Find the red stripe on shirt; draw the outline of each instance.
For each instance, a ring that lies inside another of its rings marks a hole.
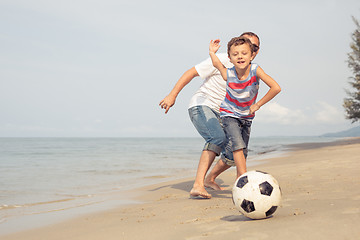
[[[247,102],[240,102],[235,99],[231,98],[230,95],[226,94],[226,99],[231,102],[240,107],[247,107],[252,105],[256,99],[257,97],[257,93],[254,98]]]
[[[222,111],[225,112],[233,114],[233,112],[226,109],[220,107],[219,111],[220,110],[221,113]]]
[[[252,76],[254,77],[251,77],[251,79],[243,83],[228,83],[228,86],[232,89],[243,89],[247,87],[252,85],[253,83],[257,82],[256,76]]]
[[[255,114],[250,114],[252,115],[242,116],[242,118],[254,118],[255,116]]]

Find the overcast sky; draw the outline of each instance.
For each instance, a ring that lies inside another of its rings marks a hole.
[[[208,57],[208,44],[211,39],[219,38],[223,41],[220,51],[225,52],[228,40],[246,31],[252,31],[260,35],[261,49],[255,61],[281,85],[282,91],[277,97],[258,111],[252,129],[252,136],[273,136],[316,135],[343,130],[355,126],[345,119],[342,105],[351,72],[346,65],[347,55],[350,51],[351,33],[356,29],[351,16],[360,19],[360,2],[356,0],[310,0],[296,1],[276,0],[241,1],[237,0],[221,1],[206,0],[194,1],[101,0],[96,1],[74,0],[51,1],[47,0],[0,0],[0,137],[195,137],[199,136],[189,119],[187,109],[190,98],[200,85],[203,79],[195,78],[181,93],[174,106],[166,116],[157,104],[167,95],[181,75],[185,71]],[[267,90],[267,86],[261,83],[259,99]]]

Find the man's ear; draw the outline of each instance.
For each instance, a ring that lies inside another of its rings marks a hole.
[[[254,57],[255,59],[256,54],[257,53],[253,52],[251,57],[251,61],[253,61]]]

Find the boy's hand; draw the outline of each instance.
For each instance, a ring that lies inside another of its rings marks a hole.
[[[256,102],[255,104],[251,105],[249,111],[249,115],[250,115],[254,113],[260,109],[260,107]]]
[[[220,47],[219,42],[220,44],[220,40],[218,39],[214,40],[211,40],[209,46],[209,53],[216,53]]]
[[[169,95],[165,97],[159,104],[159,106],[163,109],[165,109],[165,115],[168,112],[171,107],[175,104],[175,100],[176,98]]]

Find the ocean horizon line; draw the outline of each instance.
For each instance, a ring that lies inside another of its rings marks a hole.
[[[109,139],[113,139],[140,138],[145,138],[152,139],[154,138],[159,139],[163,139],[167,138],[172,139],[176,138],[183,139],[189,138],[194,139],[202,139],[199,135],[198,137],[192,136],[182,136],[178,137],[174,136],[125,136],[0,136],[0,139],[13,138],[23,138],[21,139],[28,138],[59,138],[63,139],[70,138],[75,138],[82,139],[87,138],[102,139],[100,138]],[[324,138],[328,138],[328,137],[321,135],[272,135],[268,136],[250,136],[253,138],[308,138],[306,137],[313,138],[317,138],[315,137]],[[336,138],[343,138],[341,137],[333,137]]]

